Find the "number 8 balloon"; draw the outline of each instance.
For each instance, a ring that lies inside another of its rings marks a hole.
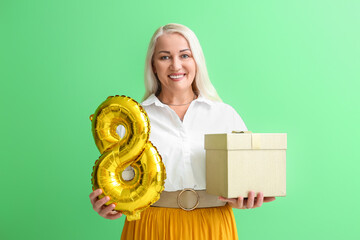
[[[90,118],[92,122],[92,131],[95,142],[101,154],[100,158],[95,163],[92,174],[92,180],[93,190],[101,188],[103,191],[99,198],[100,199],[107,195],[110,196],[110,200],[105,205],[115,204],[115,210],[120,211],[126,215],[129,221],[140,219],[140,213],[160,198],[160,194],[164,189],[164,183],[166,176],[165,168],[160,155],[154,145],[149,141],[150,125],[148,117],[142,106],[130,97],[116,95],[115,97],[111,96],[101,104]],[[132,180],[124,179],[122,175],[123,171],[130,166],[133,168],[135,174]],[[125,135],[121,138],[116,132],[116,128],[120,125],[124,126],[125,130]]]

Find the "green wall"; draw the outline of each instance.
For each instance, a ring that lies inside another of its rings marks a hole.
[[[92,137],[89,116],[108,95],[125,94],[140,101],[144,92],[143,71],[146,49],[153,32],[160,26],[173,22],[187,25],[196,33],[203,47],[211,80],[222,98],[239,112],[249,129],[254,132],[288,132],[287,169],[287,196],[252,210],[234,210],[240,239],[353,239],[360,234],[358,228],[359,204],[359,169],[360,73],[360,2],[355,0],[286,0],[160,1],[34,0],[30,1],[0,0],[0,45],[1,151],[2,155],[1,180],[1,216],[0,239],[120,239],[124,218],[114,221],[102,219],[92,210],[88,197],[91,191],[90,178],[92,167],[99,154]]]

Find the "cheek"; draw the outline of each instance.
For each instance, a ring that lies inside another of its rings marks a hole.
[[[194,59],[191,59],[193,60],[189,62],[189,67],[193,70],[191,71],[196,72],[196,64]]]
[[[189,67],[189,70],[191,70],[192,74],[195,75],[197,70],[197,68],[195,64],[191,64]]]
[[[161,72],[165,72],[167,68],[166,64],[162,63],[158,63],[155,65],[157,72],[163,73]]]

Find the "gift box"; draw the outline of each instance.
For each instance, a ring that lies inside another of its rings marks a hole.
[[[241,132],[234,132],[230,134],[205,134],[206,165],[206,192],[210,194],[231,198],[235,198],[240,196],[247,197],[249,191],[253,191],[257,194],[259,192],[263,192],[264,196],[286,196],[286,163],[287,133],[263,133]]]

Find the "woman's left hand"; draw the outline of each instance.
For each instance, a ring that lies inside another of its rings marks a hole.
[[[275,197],[264,197],[262,192],[257,193],[259,194],[255,198],[255,194],[252,190],[248,194],[248,198],[241,197],[235,198],[231,198],[219,197],[219,200],[226,202],[233,208],[242,209],[249,209],[259,207],[261,207],[264,202],[270,202],[275,200]]]

